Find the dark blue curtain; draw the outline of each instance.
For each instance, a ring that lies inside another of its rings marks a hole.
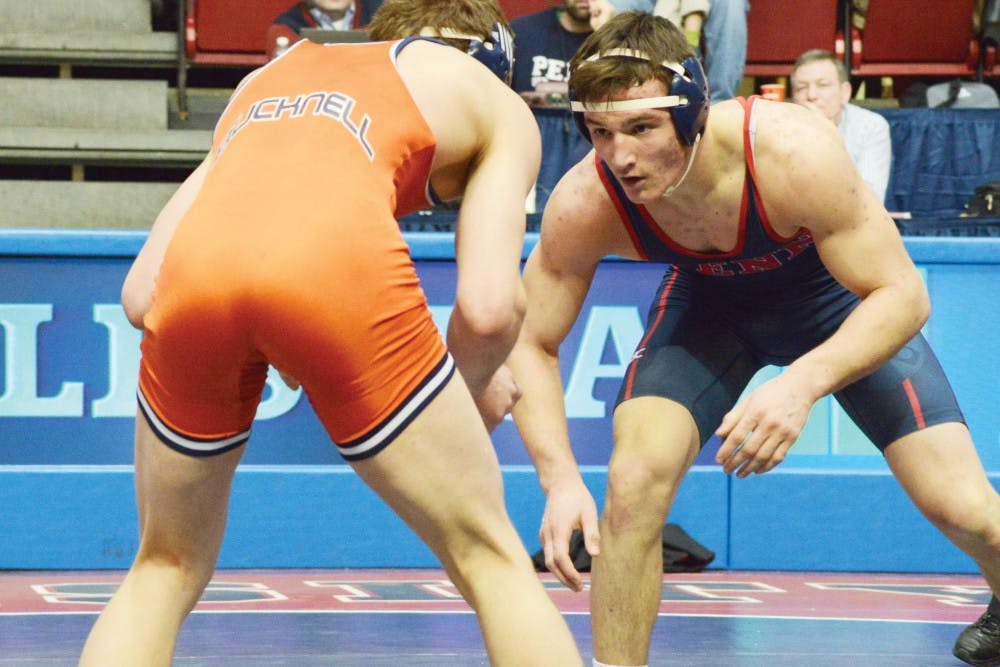
[[[572,114],[568,109],[557,109],[537,108],[533,110],[540,131],[542,143],[542,160],[536,188],[536,211],[541,212],[552,190],[565,172],[574,164],[584,157],[590,149],[590,145],[577,130]]]
[[[878,110],[890,123],[893,148],[893,162],[886,200],[886,207],[892,211],[910,211],[916,216],[931,216],[963,210],[975,188],[987,182],[1000,180],[1000,109],[941,109],[913,108]]]

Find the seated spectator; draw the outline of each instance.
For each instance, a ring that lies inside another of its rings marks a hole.
[[[794,64],[790,77],[792,101],[815,111],[835,124],[843,137],[848,151],[863,179],[873,190],[880,201],[884,202],[890,174],[892,150],[889,124],[883,116],[850,103],[852,91],[847,71],[842,61],[829,51],[816,49],[803,53]]]
[[[563,0],[563,5],[518,17],[510,21],[515,37],[515,56],[512,86],[531,106],[567,106],[568,63],[583,42],[593,31],[588,0]]]
[[[304,0],[295,4],[274,19],[268,29],[266,39],[268,60],[277,56],[280,37],[288,40],[281,45],[285,48],[301,39],[300,32],[303,28],[318,28],[334,30],[351,30],[365,27],[381,4],[381,0]]]
[[[748,0],[713,0],[693,4],[685,0],[613,0],[614,7],[619,12],[634,10],[652,12],[670,19],[682,28],[691,43],[696,47],[704,62],[713,102],[723,101],[735,97],[743,79],[747,48],[747,13],[749,9]],[[700,30],[700,45],[704,48],[699,49],[699,37],[695,30]],[[698,21],[703,21],[703,26],[698,27]]]

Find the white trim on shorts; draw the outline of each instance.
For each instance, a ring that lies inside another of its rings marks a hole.
[[[450,353],[446,353],[443,359],[414,392],[387,419],[360,438],[346,443],[336,443],[339,452],[348,461],[364,459],[374,455],[388,445],[437,395],[449,381],[455,370],[454,362]]]
[[[199,457],[217,455],[235,448],[245,443],[250,435],[250,428],[235,435],[215,439],[211,438],[193,438],[177,432],[164,423],[156,414],[140,388],[137,395],[140,408],[148,423],[162,442],[171,448],[185,455]]]

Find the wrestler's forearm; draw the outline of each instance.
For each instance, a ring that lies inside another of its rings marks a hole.
[[[542,489],[547,494],[554,485],[568,477],[579,477],[579,469],[572,450],[568,430],[558,356],[548,355],[544,351],[519,343],[512,352],[507,362],[522,393],[521,398],[512,411],[514,421],[525,447],[536,469]]]
[[[448,324],[447,340],[450,351],[462,376],[474,398],[478,398],[488,385],[494,373],[504,362],[514,345],[521,322],[523,309],[511,308],[507,314],[475,317],[457,303]]]
[[[791,364],[786,372],[798,375],[809,385],[816,399],[832,393],[873,372],[892,357],[914,336],[918,333],[929,315],[929,300],[921,284],[916,286],[893,286],[878,289],[867,295],[830,338]]]

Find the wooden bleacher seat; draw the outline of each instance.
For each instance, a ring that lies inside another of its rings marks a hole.
[[[0,164],[67,165],[84,167],[94,165],[193,168],[206,156],[211,144],[211,130],[127,130],[80,128],[44,128],[0,127]]]
[[[973,15],[976,0],[922,0],[918,3],[908,0],[876,0],[871,3],[866,15],[864,31],[852,29],[851,74],[857,76],[878,76],[951,77],[976,76],[978,72],[980,44],[973,30]]]
[[[178,55],[176,34],[152,32],[149,0],[89,0],[85,2],[70,2],[66,0],[0,0],[0,64],[100,65],[117,67],[148,66],[176,67]]]
[[[11,228],[144,229],[148,229],[177,187],[176,183],[41,181],[25,180],[0,180],[0,200],[5,203],[0,209],[0,227]]]
[[[192,168],[208,153],[212,132],[168,129],[167,117],[166,80],[124,80],[0,77],[0,89],[5,92],[5,103],[0,106],[0,161],[9,180],[0,181],[0,201],[5,202],[0,217],[0,227],[148,229],[159,211],[177,187],[176,178],[157,171],[153,178],[169,182],[147,182],[151,167]],[[136,181],[86,181],[86,167],[143,167],[143,174],[126,169],[124,179],[135,173]],[[70,180],[34,180],[24,177],[26,166],[70,166]]]
[[[4,90],[4,101],[0,108],[0,126],[41,127],[81,127],[119,129],[165,129],[167,125],[167,82],[162,80],[86,79],[62,79],[38,77],[0,77],[0,90]]]
[[[803,52],[813,49],[825,49],[843,57],[845,49],[842,30],[839,24],[840,0],[752,0],[748,14],[748,42],[745,75],[752,77],[760,76],[769,77],[786,76],[790,74],[793,64]]]
[[[0,77],[0,89],[5,91],[6,103],[0,106],[0,164],[49,164],[85,166],[94,165],[180,167],[194,167],[202,160],[211,146],[211,130],[168,130],[165,81],[149,80],[53,79],[25,77]]]
[[[0,64],[89,65],[123,67],[175,67],[177,60],[176,35],[163,32],[150,32],[143,35],[96,33],[8,32],[3,30],[0,34]]]

